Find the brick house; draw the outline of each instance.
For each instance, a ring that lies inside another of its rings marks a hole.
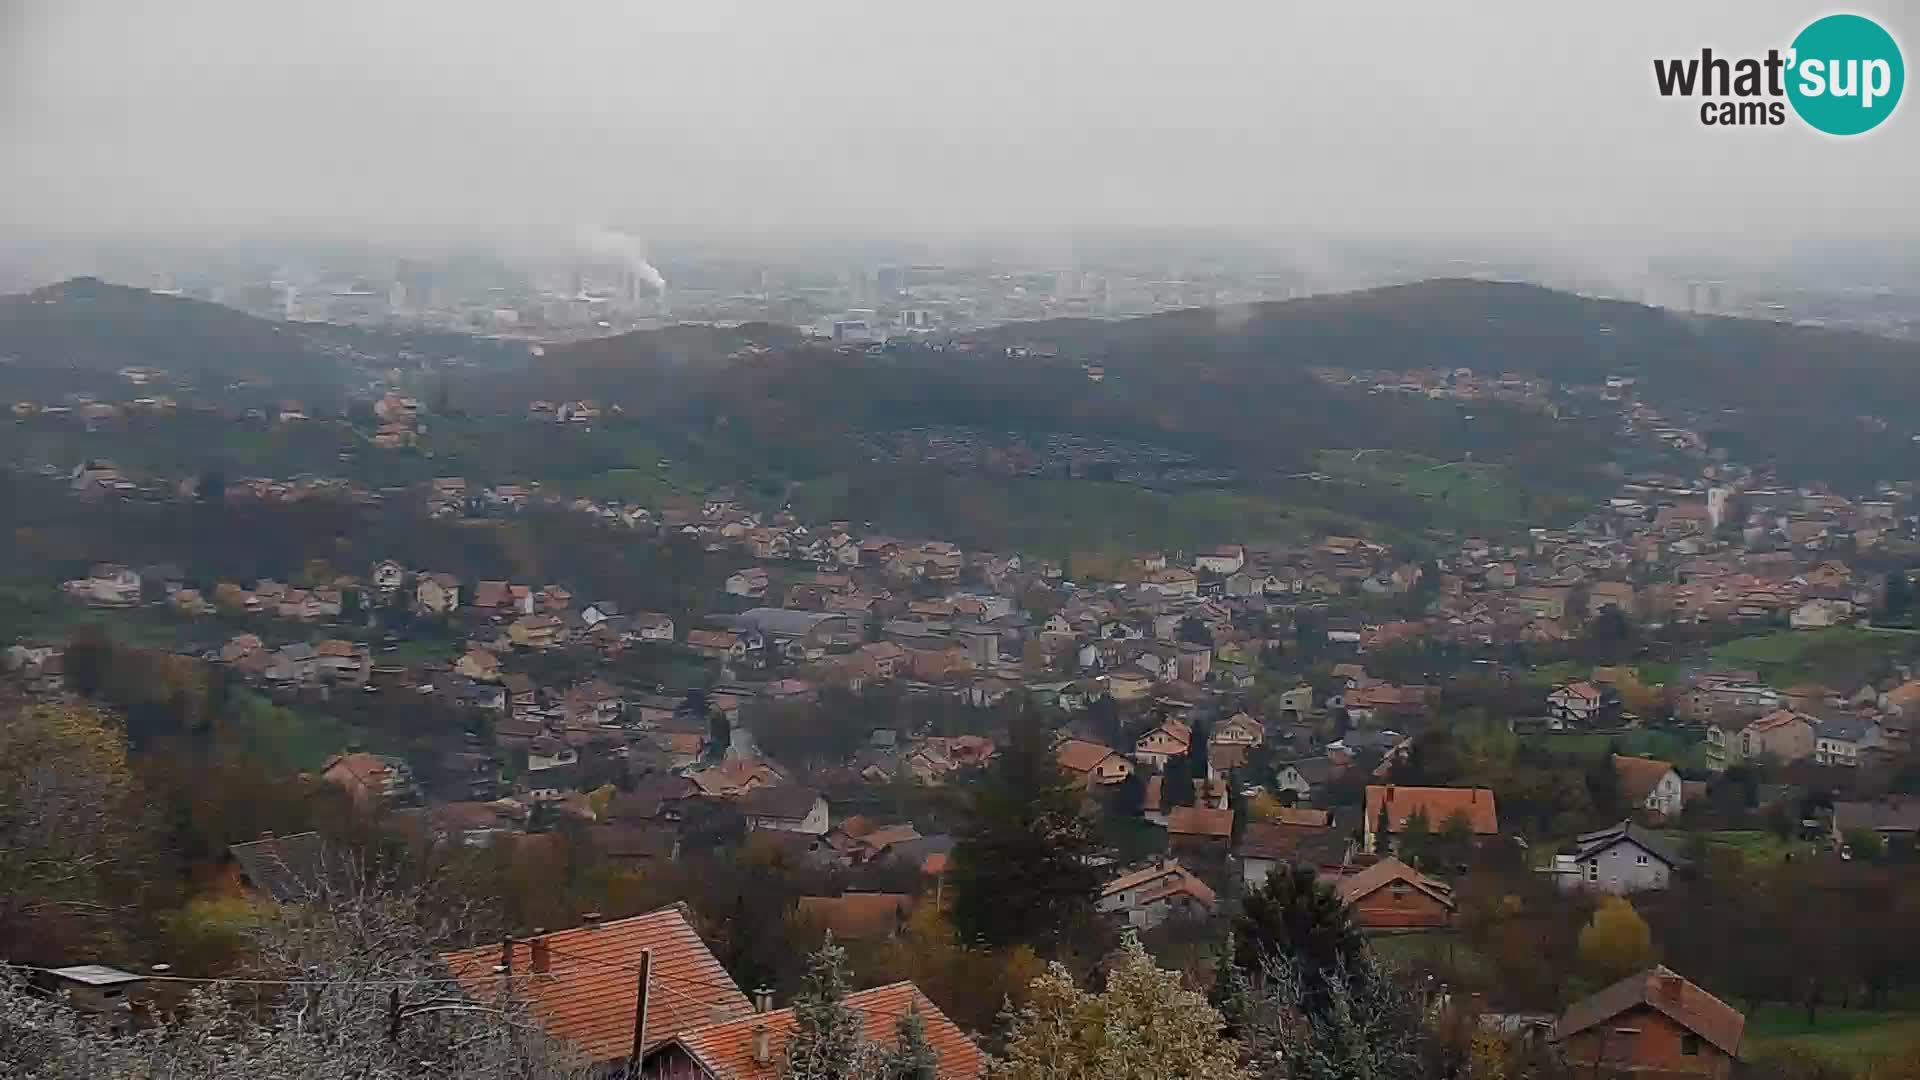
[[[1389,838],[1398,836],[1416,815],[1424,817],[1429,828],[1436,833],[1443,831],[1455,816],[1464,817],[1476,841],[1498,834],[1498,821],[1493,790],[1485,788],[1415,787],[1388,785],[1369,785],[1366,789],[1363,825],[1363,847],[1370,852],[1378,849],[1377,831],[1384,820]]]
[[[1444,929],[1452,924],[1457,907],[1451,886],[1421,873],[1397,859],[1385,858],[1358,873],[1340,880],[1335,886],[1336,894],[1349,909],[1354,924],[1362,930],[1397,931]]]
[[[1664,966],[1657,966],[1618,982],[1570,1006],[1555,1024],[1553,1036],[1565,1059],[1576,1072],[1648,1074],[1679,1077],[1728,1078],[1739,1053],[1746,1020],[1743,1014]]]

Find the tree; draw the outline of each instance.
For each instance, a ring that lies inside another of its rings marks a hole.
[[[1143,811],[1148,780],[1145,768],[1135,768],[1115,787],[1114,795],[1110,803],[1110,810],[1114,815],[1129,818],[1139,817]]]
[[[910,1006],[909,1011],[896,1020],[896,1044],[882,1052],[874,1070],[874,1080],[934,1080],[939,1064],[938,1056],[927,1039],[924,1022],[915,1006]]]
[[[1332,887],[1320,881],[1311,866],[1282,863],[1269,872],[1266,881],[1248,890],[1232,923],[1237,945],[1236,961],[1249,977],[1257,979],[1275,964],[1285,964],[1311,987],[1319,985],[1325,972],[1356,963],[1364,949],[1364,940]]]
[[[1090,862],[1102,851],[1092,822],[1082,813],[1080,794],[1059,767],[1045,735],[1037,724],[1017,725],[1005,750],[992,762],[973,792],[952,856],[947,883],[953,894],[952,919],[963,941],[1002,945],[1023,943],[1049,947],[1058,943],[1063,933],[1090,910],[1100,877]]]
[[[1212,983],[1209,990],[1208,1001],[1221,1014],[1223,1032],[1230,1037],[1237,1037],[1239,1028],[1247,1019],[1252,1005],[1252,986],[1237,959],[1238,936],[1230,929],[1216,960]]]
[[[1895,623],[1904,621],[1913,606],[1913,589],[1906,572],[1897,568],[1887,574],[1882,597],[1881,612],[1885,622]]]
[[[1237,1046],[1221,1036],[1222,1017],[1200,994],[1182,988],[1180,974],[1160,969],[1130,931],[1107,977],[1106,990],[1098,995],[1079,990],[1065,966],[1055,963],[1033,984],[1031,1000],[1014,1016],[1005,1059],[995,1062],[990,1074],[996,1080],[1238,1080],[1246,1075],[1237,1062]]]
[[[1282,963],[1269,965],[1247,1022],[1243,1043],[1249,1073],[1258,1080],[1420,1080],[1428,1074],[1421,1053],[1429,1038],[1419,1001],[1365,948],[1350,962],[1312,976]]]
[[[834,944],[830,931],[822,947],[811,955],[803,987],[793,1004],[794,1028],[783,1049],[783,1076],[789,1080],[847,1080],[864,1075],[868,1050],[864,1035],[864,1022],[859,1012],[844,1003],[848,987],[845,950]]]
[[[1203,783],[1208,780],[1211,772],[1210,759],[1210,745],[1211,733],[1210,724],[1203,718],[1196,717],[1193,722],[1190,731],[1188,754],[1191,778],[1196,782]]]
[[[1409,815],[1404,824],[1399,838],[1399,851],[1406,861],[1415,865],[1422,865],[1431,857],[1433,836],[1428,816],[1423,809],[1417,809]]]
[[[1651,966],[1654,958],[1650,928],[1627,899],[1610,896],[1601,899],[1590,922],[1580,933],[1578,947],[1582,971],[1598,985],[1607,985]]]
[[[710,759],[719,760],[726,756],[731,745],[732,735],[731,721],[725,711],[717,706],[710,706],[707,717],[708,725],[708,741],[707,754]]]
[[[1175,806],[1190,806],[1194,804],[1195,794],[1195,780],[1190,751],[1169,757],[1161,788],[1161,806],[1163,812]]]

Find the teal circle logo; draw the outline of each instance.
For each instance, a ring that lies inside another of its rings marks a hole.
[[[1904,66],[1899,46],[1892,36],[1876,22],[1858,15],[1838,14],[1821,18],[1805,27],[1793,41],[1787,93],[1795,112],[1809,125],[1829,135],[1846,136],[1861,134],[1878,126],[1896,109],[1904,84]]]

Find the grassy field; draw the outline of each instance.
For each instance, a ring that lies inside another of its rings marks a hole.
[[[1433,507],[1439,516],[1457,518],[1463,524],[1522,523],[1527,515],[1524,498],[1506,479],[1505,470],[1499,466],[1458,462],[1444,462],[1416,455],[1385,452],[1355,454],[1350,451],[1322,451],[1315,459],[1316,470],[1349,483],[1386,489],[1413,496]]]
[[[1749,1016],[1742,1056],[1760,1059],[1796,1051],[1854,1069],[1877,1061],[1911,1056],[1920,1045],[1920,1013],[1834,1008],[1820,1009],[1816,1025],[1807,1025],[1803,1008],[1774,1004],[1761,1007]]]
[[[1840,689],[1849,689],[1873,675],[1888,658],[1905,655],[1916,649],[1917,640],[1907,635],[1878,633],[1854,627],[1837,627],[1815,631],[1782,631],[1736,639],[1712,649],[1712,660],[1723,665],[1757,669],[1762,676],[1780,686],[1805,681],[1815,681]]]
[[[1773,833],[1763,830],[1722,830],[1704,833],[1707,844],[1737,851],[1747,860],[1755,862],[1772,862],[1782,860],[1790,853],[1800,855],[1814,853],[1814,845],[1800,840],[1784,840]],[[1660,834],[1678,849],[1684,851],[1689,835],[1676,831],[1667,831]]]
[[[1602,733],[1569,732],[1561,733],[1551,732],[1525,736],[1524,741],[1556,753],[1575,754],[1606,754],[1617,741],[1622,753],[1632,756],[1650,757],[1668,761],[1681,768],[1705,768],[1705,742],[1665,729],[1641,728],[1615,736]]]

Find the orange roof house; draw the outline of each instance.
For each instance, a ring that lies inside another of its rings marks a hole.
[[[1496,835],[1499,830],[1493,790],[1484,788],[1416,787],[1389,785],[1369,785],[1366,790],[1364,823],[1364,845],[1369,851],[1376,847],[1376,832],[1384,811],[1389,837],[1401,833],[1414,815],[1423,815],[1431,831],[1440,832],[1455,815],[1464,815],[1475,837]]]
[[[650,1080],[776,1080],[784,1073],[784,1048],[796,1025],[792,1008],[764,1012],[688,1031],[645,1056],[640,1074]],[[896,1043],[898,1020],[910,1012],[920,1016],[926,1037],[938,1060],[934,1074],[940,1080],[972,1080],[984,1072],[986,1060],[979,1048],[911,982],[901,982],[848,994],[844,1003],[862,1015],[865,1037],[868,1042],[889,1047]]]
[[[821,929],[831,931],[836,941],[881,941],[895,936],[904,925],[914,907],[914,897],[899,893],[849,893],[837,897],[821,896],[799,897],[797,914],[800,920]]]
[[[728,1018],[751,1016],[753,1006],[695,931],[682,904],[633,917],[556,932],[504,946],[488,945],[446,954],[441,958],[467,995],[479,1001],[493,1001],[500,991],[495,968],[507,956],[518,992],[526,999],[531,1018],[551,1037],[570,1043],[597,1063],[623,1059],[633,1053],[639,962],[644,950],[652,953],[645,1028],[639,1041],[643,1053],[681,1035],[714,1024],[716,1015]]]
[[[1656,966],[1618,982],[1570,1006],[1555,1024],[1554,1035],[1568,1063],[1581,1072],[1604,1063],[1608,1070],[1637,1075],[1727,1077],[1738,1055],[1744,1034],[1745,1016],[1713,995],[1664,966]]]
[[[1363,929],[1394,931],[1443,928],[1450,925],[1457,907],[1451,887],[1416,870],[1396,858],[1385,858],[1355,875],[1341,879],[1335,887],[1337,895],[1349,908],[1355,925]]]
[[[1133,764],[1107,746],[1082,740],[1068,739],[1056,747],[1056,760],[1059,765],[1078,786],[1117,784],[1133,773]]]

